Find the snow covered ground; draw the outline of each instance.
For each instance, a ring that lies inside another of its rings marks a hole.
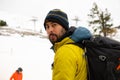
[[[40,38],[39,36],[26,36],[22,37],[17,34],[10,36],[0,36],[0,80],[9,80],[10,77],[13,73],[18,67],[22,67],[23,69],[23,80],[51,80],[51,71],[52,73],[51,66],[52,61],[53,63],[53,58],[54,54],[52,50],[50,50],[51,44],[48,39],[44,38]],[[112,38],[120,41],[120,33],[117,33],[115,37]]]
[[[52,50],[50,50],[50,46],[51,46],[50,42],[46,39],[45,38],[43,39],[39,37],[31,36],[19,37],[21,36],[0,36],[0,80],[9,80],[9,79],[12,74],[18,67],[22,67],[23,69],[23,80],[50,80],[51,78],[51,64],[53,61],[53,55],[54,55]]]

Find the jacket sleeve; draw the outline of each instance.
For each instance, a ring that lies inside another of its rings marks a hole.
[[[14,76],[15,73],[14,72],[10,78],[10,80],[13,80]]]
[[[70,47],[66,45],[65,45],[60,48],[58,50],[55,54],[54,60],[53,71],[52,80],[75,80],[76,73],[77,67],[78,69],[77,62],[77,58],[78,60],[77,56],[79,55],[76,55],[73,49],[74,48],[72,45],[73,48]],[[81,48],[81,53],[83,53],[82,50]]]

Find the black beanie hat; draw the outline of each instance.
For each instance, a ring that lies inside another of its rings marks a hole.
[[[45,25],[46,27],[46,21],[48,21],[55,22],[59,24],[64,28],[66,29],[64,30],[68,30],[69,26],[69,24],[67,14],[59,9],[54,9],[50,11],[49,12],[46,17],[44,21],[44,26],[46,29]]]
[[[20,66],[17,70],[20,72],[24,71],[23,70]]]

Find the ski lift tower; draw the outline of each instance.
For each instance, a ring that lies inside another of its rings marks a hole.
[[[75,16],[75,18],[71,20],[74,20],[76,24],[75,24],[77,27],[78,21],[79,21],[81,20],[77,17],[79,16]]]
[[[34,31],[36,31],[36,21],[38,21],[37,17],[35,17],[33,16],[31,20],[32,22],[33,20],[34,26]]]

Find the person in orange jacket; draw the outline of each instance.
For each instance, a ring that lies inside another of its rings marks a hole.
[[[20,66],[12,75],[10,78],[10,80],[22,80],[23,76],[22,72],[23,70]]]

